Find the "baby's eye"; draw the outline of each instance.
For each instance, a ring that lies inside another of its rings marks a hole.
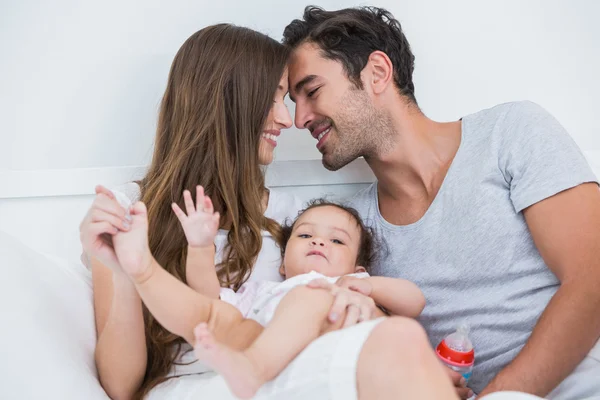
[[[337,239],[332,239],[331,241],[336,244],[342,244],[342,245],[344,244],[341,240]]]
[[[299,234],[298,237],[301,238],[309,238],[312,237],[308,234]]]

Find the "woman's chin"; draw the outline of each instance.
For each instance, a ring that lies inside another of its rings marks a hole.
[[[271,164],[272,163],[274,158],[272,153],[268,156],[263,156],[259,157],[259,165],[263,166],[267,166]]]
[[[259,149],[258,159],[261,166],[266,166],[272,163],[274,159],[274,147],[269,144],[266,139],[262,138]]]

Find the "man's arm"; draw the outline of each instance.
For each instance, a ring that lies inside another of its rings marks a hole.
[[[600,261],[600,191],[596,183],[587,183],[562,192],[524,209],[524,215],[534,241],[546,264],[562,283],[560,287],[542,314],[528,341],[516,358],[495,377],[479,396],[501,390],[515,390],[545,396],[573,371],[591,349],[600,336]]]
[[[215,254],[215,250],[214,245],[203,247],[196,247],[188,245],[186,264],[186,279],[189,286],[197,292],[206,296],[212,299],[219,299],[220,291],[220,284],[217,275],[214,262]]]

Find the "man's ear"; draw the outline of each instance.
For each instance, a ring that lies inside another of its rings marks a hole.
[[[365,273],[366,271],[366,269],[364,267],[360,266],[356,266],[355,271],[355,273]]]
[[[378,50],[371,53],[368,59],[368,64],[370,67],[371,75],[367,78],[371,81],[369,83],[372,89],[375,94],[380,94],[384,92],[391,83],[393,86],[393,65],[387,54]]]

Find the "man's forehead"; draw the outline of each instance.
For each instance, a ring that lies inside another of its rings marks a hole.
[[[319,67],[326,60],[322,57],[320,48],[316,44],[310,43],[305,43],[298,47],[291,55],[289,65],[289,80],[291,89],[300,81],[309,75],[318,75]]]
[[[297,62],[295,61],[301,62],[309,60],[316,58],[321,58],[321,48],[316,44],[312,42],[305,42],[294,49],[291,55],[292,62]]]

